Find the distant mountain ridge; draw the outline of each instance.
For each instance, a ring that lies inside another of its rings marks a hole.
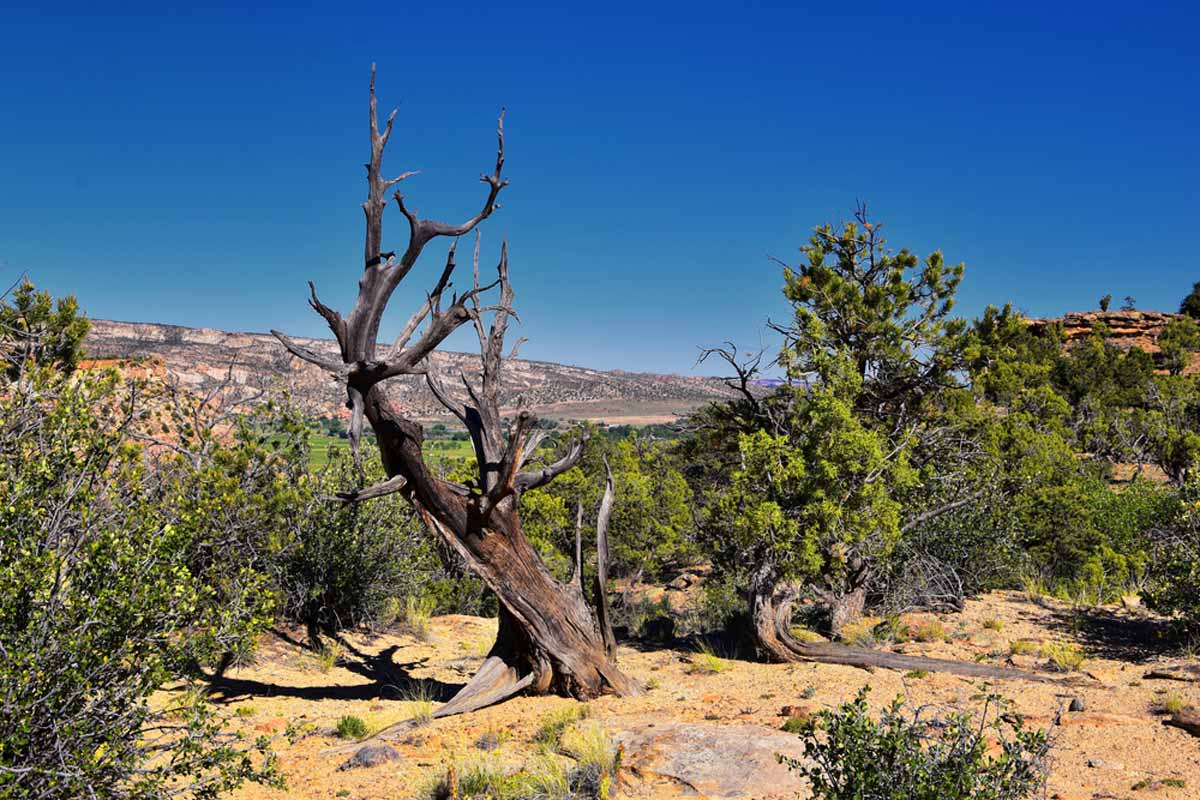
[[[89,359],[122,361],[154,358],[187,389],[202,393],[228,379],[247,385],[267,384],[288,390],[297,404],[312,417],[346,416],[344,390],[322,369],[292,357],[271,334],[227,331],[154,323],[94,320],[85,345]],[[503,402],[506,408],[515,410],[519,400],[540,416],[568,420],[595,420],[618,424],[642,424],[671,421],[711,401],[727,399],[736,394],[717,378],[601,370],[517,358],[505,364]],[[450,417],[419,378],[405,375],[390,382],[397,399],[418,419],[436,420]],[[433,356],[447,387],[459,399],[466,397],[458,373],[474,374],[478,369],[477,355],[437,351]],[[333,339],[294,338],[305,347],[336,357],[337,347]]]

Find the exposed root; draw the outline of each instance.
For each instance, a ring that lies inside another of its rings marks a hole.
[[[1051,676],[1014,668],[1000,667],[978,663],[900,654],[829,643],[813,643],[796,641],[788,644],[788,649],[794,652],[794,660],[846,665],[868,669],[879,668],[910,671],[917,670],[955,674],[964,676],[997,680],[1018,680],[1053,683],[1073,682],[1069,679]]]
[[[881,668],[906,671],[920,670],[996,680],[1019,680],[1048,683],[1078,683],[1079,677],[1057,677],[1019,669],[978,663],[900,654],[826,642],[801,642],[792,635],[789,628],[792,606],[796,593],[794,587],[784,587],[778,591],[758,593],[754,599],[753,616],[755,642],[770,660],[778,662],[798,662],[809,661],[858,667],[865,669]]]
[[[533,683],[536,674],[531,672],[520,678],[517,669],[497,656],[490,656],[483,664],[472,680],[449,701],[432,713],[432,718],[437,719],[467,713],[507,700],[523,691]]]
[[[534,682],[535,674],[531,672],[522,677],[518,673],[517,669],[498,656],[489,656],[472,679],[452,698],[433,712],[430,719],[438,719],[472,712],[504,701],[526,690]],[[322,753],[341,753],[356,750],[368,742],[393,740],[418,726],[417,720],[404,720],[383,728],[370,736],[356,742],[327,749]]]

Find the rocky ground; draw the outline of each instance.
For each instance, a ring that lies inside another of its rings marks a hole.
[[[334,726],[343,715],[358,715],[374,730],[423,715],[467,680],[480,662],[494,634],[494,621],[462,616],[434,618],[423,638],[407,632],[349,636],[344,657],[331,667],[287,637],[270,636],[254,665],[233,671],[214,693],[246,734],[278,732],[291,722],[304,731],[292,744],[279,740],[280,763],[289,783],[286,792],[248,786],[238,798],[415,798],[452,763],[476,760],[517,768],[537,756],[532,737],[545,716],[579,704],[562,698],[522,698],[463,717],[435,721],[405,729],[386,742],[393,751],[373,765],[343,768],[361,746],[336,735]],[[969,603],[964,613],[940,617],[946,640],[887,645],[904,652],[1015,665],[1060,675],[1038,649],[1045,643],[1077,643],[1088,656],[1067,683],[998,682],[993,688],[1011,699],[1028,724],[1051,729],[1055,746],[1048,795],[1073,800],[1108,798],[1188,798],[1200,796],[1200,739],[1167,724],[1165,709],[1200,703],[1200,684],[1152,677],[1170,667],[1176,674],[1197,662],[1162,643],[1158,622],[1133,606],[1078,610],[1056,601],[997,592]],[[802,714],[842,704],[868,683],[875,707],[903,693],[913,702],[976,710],[979,682],[948,675],[917,675],[816,664],[769,665],[724,658],[714,675],[694,671],[694,650],[679,647],[621,647],[621,667],[650,687],[642,698],[603,698],[590,704],[591,718],[626,748],[620,798],[714,797],[774,798],[804,796],[803,784],[775,762],[776,752],[799,753],[799,739],[779,730],[785,705]],[[930,616],[905,619],[914,629],[937,630]]]

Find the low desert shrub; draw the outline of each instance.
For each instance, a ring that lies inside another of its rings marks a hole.
[[[864,619],[845,625],[840,633],[840,638],[847,643],[862,647],[874,647],[878,641],[877,627],[880,621],[876,618],[862,618]]]
[[[912,638],[919,642],[943,642],[946,638],[946,632],[943,623],[937,619],[930,619],[922,622],[916,626],[912,633]]]
[[[923,709],[907,713],[900,698],[884,709],[877,720],[871,717],[867,704],[868,688],[864,686],[855,699],[836,709],[819,712],[800,734],[806,747],[804,761],[780,755],[779,760],[808,779],[815,800],[862,800],[866,798],[903,798],[907,800],[1025,800],[1044,785],[1049,744],[1045,731],[1024,729],[1019,721],[1007,723],[996,713],[1001,701],[995,695],[988,698],[978,718],[963,713],[924,716]]]
[[[418,725],[428,724],[433,718],[433,713],[435,709],[435,695],[432,687],[429,683],[422,681],[413,681],[401,692],[401,699],[409,704],[409,719]]]
[[[1035,653],[1039,650],[1039,644],[1035,641],[1028,639],[1016,639],[1009,642],[1009,650],[1012,655],[1029,655]]]
[[[1180,490],[1180,502],[1170,523],[1153,532],[1152,556],[1149,560],[1149,588],[1142,594],[1146,604],[1155,610],[1172,616],[1175,625],[1186,638],[1200,633],[1200,594],[1195,589],[1200,570],[1200,479],[1192,479]]]
[[[613,742],[607,731],[600,723],[593,721],[586,724],[568,728],[560,738],[560,751],[575,762],[575,766],[568,773],[568,785],[575,796],[593,798],[608,798],[611,785],[621,766],[622,751]]]
[[[310,657],[313,665],[323,674],[329,673],[344,658],[344,649],[338,642],[326,642],[310,653]]]
[[[703,642],[691,659],[686,671],[691,674],[710,675],[719,674],[729,669],[729,664],[723,659],[717,655],[709,644]]]
[[[542,718],[532,738],[533,742],[555,751],[560,750],[562,733],[571,725],[590,717],[590,707],[582,704],[574,706],[570,706]]]
[[[1052,642],[1044,644],[1041,648],[1041,655],[1049,660],[1056,669],[1063,672],[1071,672],[1078,671],[1086,660],[1086,655],[1083,649],[1077,644],[1068,642]]]
[[[410,596],[405,599],[400,621],[403,625],[413,636],[422,641],[427,641],[430,637],[430,621],[436,606],[433,598]]]
[[[1155,710],[1163,714],[1176,714],[1182,711],[1187,705],[1185,698],[1179,693],[1174,691],[1168,691],[1155,700]]]
[[[359,739],[363,738],[368,734],[369,730],[365,721],[359,717],[354,715],[345,715],[338,719],[335,728],[336,733],[339,737],[349,739]]]
[[[801,716],[791,716],[781,725],[780,730],[789,733],[798,734],[803,732],[810,723],[809,718]]]
[[[621,750],[613,745],[606,732],[599,725],[587,725],[564,738],[562,755],[546,749],[518,768],[493,756],[480,755],[455,762],[445,774],[432,781],[421,795],[429,800],[466,800],[470,798],[485,798],[489,800],[610,800],[621,760]]]

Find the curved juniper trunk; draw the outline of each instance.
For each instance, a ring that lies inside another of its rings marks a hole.
[[[826,642],[803,642],[796,639],[791,632],[792,613],[795,601],[800,596],[801,587],[793,583],[783,582],[774,568],[769,565],[758,569],[752,577],[750,598],[753,635],[756,647],[765,659],[777,663],[810,661],[860,667],[865,669],[882,668],[901,670],[920,670],[994,679],[1016,679],[1043,682],[1060,682],[1060,679],[1020,670],[997,667],[971,662],[962,662],[893,653]]]
[[[538,693],[554,692],[585,700],[606,693],[629,694],[637,689],[609,658],[602,630],[576,582],[561,583],[551,575],[521,529],[515,492],[498,495],[462,491],[461,487],[438,479],[428,471],[422,456],[423,429],[405,417],[389,397],[383,384],[376,384],[365,392],[364,415],[374,431],[388,477],[402,477],[405,481],[403,492],[429,527],[463,558],[471,571],[486,583],[501,603],[499,634],[487,660],[502,662],[507,670],[481,670],[480,683],[469,687],[449,705],[447,713],[461,713],[466,700],[507,688]]]
[[[793,603],[797,593],[785,585],[781,587],[776,569],[770,563],[759,567],[751,578],[750,608],[753,640],[760,656],[771,662],[780,663],[799,660],[796,654],[789,646],[781,634],[786,630],[787,638],[791,638],[790,627]]]
[[[840,637],[847,626],[859,620],[864,616],[866,599],[866,586],[858,585],[832,595],[828,600],[828,616],[830,633],[835,637]]]
[[[638,691],[607,655],[605,638],[579,586],[559,583],[548,572],[522,531],[517,509],[521,492],[541,486],[578,463],[583,451],[582,435],[558,461],[533,468],[537,448],[543,437],[532,414],[523,411],[508,421],[501,416],[501,371],[507,357],[502,353],[508,321],[514,314],[506,245],[502,246],[495,282],[480,285],[478,226],[498,208],[497,197],[505,187],[503,113],[497,127],[498,148],[494,170],[479,179],[489,188],[482,209],[460,225],[419,218],[397,190],[392,197],[408,224],[408,244],[401,254],[383,251],[383,218],[389,189],[415,173],[385,179],[381,164],[396,111],[379,130],[372,68],[369,116],[371,153],[367,168],[366,233],[363,270],[355,305],[346,317],[320,301],[312,284],[309,304],[325,319],[338,342],[340,359],[324,356],[278,332],[271,331],[294,356],[323,367],[345,384],[351,416],[350,439],[358,465],[363,422],[373,427],[387,477],[382,483],[341,494],[343,502],[360,502],[398,491],[412,504],[430,530],[442,538],[497,595],[501,605],[499,636],[477,676],[435,716],[466,712],[522,692],[556,692],[583,699],[608,692],[629,693]],[[478,472],[475,479],[464,485],[443,479],[427,468],[422,452],[423,428],[388,399],[387,380],[402,375],[422,375],[436,399],[459,419],[470,435]],[[440,236],[452,239],[444,267],[389,349],[378,345],[382,316],[395,289],[415,267],[426,245]],[[455,397],[441,384],[432,355],[451,333],[466,324],[475,330],[480,344],[479,372],[459,375],[465,392]],[[451,292],[457,238],[476,230],[473,280],[464,289]],[[483,300],[494,289],[499,297]]]

